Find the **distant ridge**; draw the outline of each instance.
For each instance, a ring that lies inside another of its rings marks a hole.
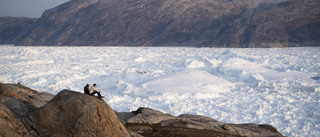
[[[0,17],[0,44],[12,44],[16,43],[21,36],[34,24],[37,19],[36,18],[18,17]]]
[[[301,46],[320,46],[320,0],[273,0],[269,2],[265,0],[73,0],[49,10],[45,11],[39,20],[18,40],[17,45],[66,46],[88,46],[92,45],[99,46],[181,46],[204,47],[278,47]]]

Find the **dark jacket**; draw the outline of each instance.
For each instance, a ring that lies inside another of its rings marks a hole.
[[[89,92],[89,90],[90,92],[89,87],[85,86],[84,89],[84,93],[87,94],[91,94]]]

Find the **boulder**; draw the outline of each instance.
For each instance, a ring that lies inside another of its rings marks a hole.
[[[200,115],[188,114],[183,114],[177,117],[149,108],[142,107],[135,111],[129,112],[114,112],[105,101],[89,95],[78,92],[67,90],[62,91],[52,98],[53,95],[48,93],[40,93],[34,90],[18,84],[6,84],[0,83],[0,136],[81,136],[114,136],[125,137],[130,135],[135,137],[146,136],[226,136],[230,137],[237,136],[259,136],[264,137],[268,136],[279,137],[283,136],[277,129],[270,125],[246,124],[236,124],[220,122],[212,118]]]
[[[183,114],[177,117],[167,114],[160,112],[160,111],[148,108],[139,108],[138,110],[131,112],[116,112],[119,119],[123,121],[128,130],[133,134],[152,136],[175,136],[179,135],[184,136],[245,136],[252,137],[256,136],[265,137],[270,136],[277,137],[281,137],[283,136],[277,129],[270,125],[244,124],[232,124],[228,123],[220,122],[212,118],[206,116],[190,114]]]
[[[6,84],[0,83],[0,94],[5,96],[9,96],[14,98],[19,99],[37,108],[38,108],[44,105],[50,101],[55,95],[52,94],[47,92],[39,92],[35,90],[22,85],[20,84],[22,83],[14,84]]]
[[[116,112],[115,110],[115,113],[119,120],[123,123],[127,123],[127,121],[128,119],[133,117],[136,116],[134,113],[130,112]]]
[[[31,99],[28,100],[36,107],[39,108],[43,106],[49,102],[54,96],[53,94],[45,92],[42,92],[36,95],[31,95],[27,96]]]
[[[39,93],[36,91],[21,85],[22,84],[6,84],[0,83],[0,136],[29,136],[29,133],[21,121],[21,118],[26,116],[31,112],[38,108],[28,101],[29,100],[28,95],[35,95]]]
[[[196,122],[189,119],[181,118],[175,118],[177,119],[172,119],[161,121],[160,124],[162,126],[167,126],[182,127],[187,128],[202,129],[207,129],[207,125],[203,123],[199,122]]]
[[[125,112],[119,113],[117,113],[118,118],[126,123],[141,123],[156,124],[162,121],[170,119],[174,119],[175,117],[169,114],[166,114],[160,111],[149,108],[140,107],[138,110],[134,111],[132,111],[132,113]]]
[[[117,118],[114,112],[107,103],[101,100],[96,97],[68,90],[63,90],[56,95],[53,99],[44,106],[31,113],[26,117],[24,119],[24,123],[26,127],[33,136],[117,136],[121,137],[130,136],[126,129],[120,122]]]
[[[32,111],[36,109],[36,107],[35,107],[28,102],[23,100],[12,97],[2,96],[0,96],[0,103],[8,109],[13,113],[15,117],[19,118],[25,116],[26,116]]]
[[[246,124],[226,124],[225,123],[224,128],[226,128],[226,125],[230,127],[230,130],[232,128],[239,134],[245,136],[255,136],[266,137],[270,136],[275,137],[282,137],[283,135],[274,127],[270,125],[261,124],[263,125],[261,125],[250,123]]]
[[[254,136],[264,137],[270,136],[277,137],[282,137],[281,133],[276,130],[277,129],[270,125],[245,124],[231,124],[217,121],[208,117],[204,116],[196,115],[185,114],[180,116],[175,119],[166,120],[161,122],[161,126],[170,126],[187,128],[194,129],[199,129],[210,130],[218,132],[221,134],[228,134],[238,136],[256,137]]]
[[[19,83],[17,84],[6,84],[0,83],[0,136],[122,136],[120,137],[130,136],[125,128],[117,118],[113,110],[104,101],[93,96],[91,96],[77,92],[66,90],[61,91],[58,95],[54,96],[53,94],[42,92],[40,93],[34,90],[24,86]]]
[[[34,95],[38,93],[39,92],[34,93],[34,92],[28,89],[24,89],[19,85],[21,84],[6,84],[0,83],[0,103],[5,107],[8,109],[18,118],[28,115],[29,113],[37,108],[34,106],[29,102],[28,101],[28,97],[24,95],[26,94],[32,94]]]
[[[212,118],[205,116],[200,115],[188,114],[182,114],[177,117],[182,118],[184,118],[189,119],[195,121],[206,123],[207,122],[218,122],[218,121]]]
[[[0,136],[2,137],[6,137],[23,136],[29,136],[29,132],[26,129],[22,123],[19,118],[18,118],[5,106],[1,104],[0,105]]]

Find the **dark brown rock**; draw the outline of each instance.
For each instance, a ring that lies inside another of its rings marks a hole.
[[[156,124],[162,121],[170,119],[174,119],[175,117],[169,114],[166,114],[160,111],[149,108],[146,108],[142,107],[137,110],[132,112],[133,113],[127,112],[116,112],[119,119],[125,123],[141,123]]]
[[[241,137],[241,136],[228,133],[229,132],[222,132],[211,130],[200,129],[188,128],[181,127],[167,126],[163,126],[156,124],[151,125],[145,124],[134,124],[130,123],[132,124],[125,124],[126,128],[134,133],[140,133],[137,135],[141,135],[147,137],[171,137]]]
[[[118,118],[122,123],[126,123],[128,119],[133,117],[137,115],[136,114],[129,112],[115,112],[115,113]]]
[[[20,90],[19,85],[15,84],[6,84],[0,83],[0,136],[6,136],[4,137],[15,136],[29,136],[29,133],[24,126],[20,120],[20,118],[27,115],[32,111],[36,109],[33,105],[26,101],[27,100],[23,97],[24,96],[19,94],[18,90]],[[27,90],[24,91],[28,92]]]
[[[146,136],[244,136],[253,137],[257,136],[264,137],[270,136],[279,137],[283,136],[277,129],[270,125],[244,124],[235,124],[220,122],[212,118],[200,115],[187,114],[183,114],[177,117],[172,116],[164,113],[157,110],[142,107],[135,111],[129,112],[116,112],[118,118],[122,121],[129,131],[131,135],[137,136],[141,135]]]
[[[232,127],[227,124],[224,124],[222,127],[223,129],[229,131],[234,130]]]
[[[45,92],[41,92],[41,93],[34,95],[29,95],[29,102],[31,102],[35,107],[39,108],[43,106],[49,102],[54,96],[53,94]]]
[[[27,116],[29,113],[30,112],[36,109],[36,108],[33,104],[28,101],[28,97],[27,96],[32,94],[33,95],[38,94],[38,92],[34,92],[33,90],[25,88],[22,88],[22,85],[16,84],[6,84],[0,83],[0,103],[8,109],[14,114],[16,118],[20,118],[24,116]]]
[[[2,101],[6,100],[17,101],[27,105],[32,108],[38,108],[44,105],[50,101],[54,96],[53,94],[45,92],[38,92],[32,89],[22,85],[18,83],[19,84],[6,84],[0,83],[0,94],[7,98],[5,100],[3,97]],[[22,110],[18,109],[17,112],[21,111],[22,112],[29,111],[31,110],[25,109],[25,105],[20,108],[25,110]],[[14,104],[16,103],[9,102],[8,105],[12,104],[13,107],[14,105],[17,109],[17,106]]]
[[[270,125],[244,124],[236,124],[220,122],[209,117],[199,115],[187,114],[183,114],[177,117],[167,114],[157,110],[142,107],[135,111],[129,112],[116,112],[117,116],[113,110],[102,100],[96,97],[68,90],[60,91],[53,99],[51,94],[45,93],[40,93],[34,90],[19,84],[6,84],[0,83],[0,136],[120,136],[118,137],[131,136],[137,137],[146,136],[220,136],[224,137],[241,136],[267,136],[282,137],[281,133],[277,129]],[[45,105],[40,107],[36,107],[35,100],[44,103],[49,102]],[[125,123],[125,127],[121,124],[120,120]]]
[[[0,105],[0,136],[5,137],[23,136],[29,136],[29,133],[24,126],[18,117],[17,117],[5,106],[1,104]]]
[[[117,136],[121,137],[130,136],[123,125],[119,121],[111,108],[102,100],[95,97],[80,93],[66,90],[62,91],[52,99],[54,95],[44,92],[40,93],[34,90],[19,84],[6,84],[0,83],[0,136]]]
[[[284,136],[273,127],[274,126],[268,125],[247,124],[233,124],[216,121],[196,121],[189,119],[185,118],[181,118],[177,117],[179,118],[173,119],[165,120],[161,122],[160,123],[161,126],[168,127],[186,128],[191,129],[206,130],[218,132],[219,134],[224,135],[244,136],[253,137],[257,136],[262,137],[274,136],[275,137],[280,137]],[[201,119],[201,116],[198,117]]]
[[[38,136],[116,136],[121,137],[130,136],[126,129],[120,122],[117,118],[113,110],[104,101],[97,98],[93,96],[88,95],[77,92],[67,90],[63,90],[56,95],[49,103],[33,112],[30,113],[27,118],[28,118],[30,122],[27,121],[25,125],[29,125],[29,129]]]
[[[180,118],[184,118],[189,119],[191,120],[200,122],[204,123],[211,122],[218,122],[218,121],[212,118],[205,116],[200,115],[188,114],[184,114],[177,116]]]

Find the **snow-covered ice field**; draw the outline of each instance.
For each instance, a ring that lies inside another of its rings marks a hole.
[[[96,83],[103,92],[105,101],[116,111],[130,111],[135,110],[139,107],[150,107],[174,115],[186,113],[205,115],[224,122],[270,124],[275,126],[283,135],[301,137],[320,136],[320,48],[287,48],[253,49],[202,48],[140,48],[118,47],[24,47],[0,46],[0,58],[1,64],[0,75],[2,83],[15,83],[20,82],[25,85],[41,92],[48,92],[56,94],[63,89],[68,89],[83,92],[83,88],[87,83],[91,85]]]

